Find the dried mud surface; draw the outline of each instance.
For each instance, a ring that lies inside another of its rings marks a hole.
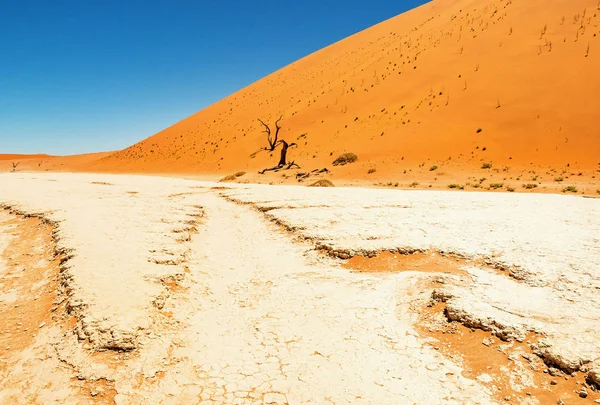
[[[600,217],[596,200],[565,196],[452,193],[331,188],[325,189],[226,184],[143,176],[9,173],[1,176],[0,301],[5,328],[0,335],[0,403],[75,403],[157,404],[178,403],[300,404],[495,403],[593,403],[599,398],[597,364],[598,270]]]

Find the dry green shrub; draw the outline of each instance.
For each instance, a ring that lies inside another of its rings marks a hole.
[[[332,164],[335,166],[348,164],[356,162],[358,159],[357,155],[353,153],[344,153],[334,160]]]

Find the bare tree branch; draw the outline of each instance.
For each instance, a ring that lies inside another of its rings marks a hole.
[[[281,127],[279,126],[279,122],[280,122],[283,116],[281,115],[279,119],[275,122],[276,130],[275,137],[273,141],[273,145],[277,145],[279,129],[280,131]]]

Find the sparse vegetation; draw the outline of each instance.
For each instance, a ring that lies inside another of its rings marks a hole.
[[[320,179],[309,185],[307,186],[312,187],[334,187],[334,185],[330,180],[326,179]]]
[[[563,177],[557,177],[553,180],[556,182],[561,182],[563,181]]]
[[[515,190],[515,188],[508,186],[507,189],[508,192],[514,192]]]
[[[368,174],[371,174],[376,172],[376,168],[371,168],[368,170]]]
[[[438,166],[436,165],[432,165],[434,166],[431,166],[429,170],[432,171],[434,171],[438,169]]]
[[[454,189],[464,190],[464,186],[463,185],[455,184],[451,184],[447,186],[449,187],[447,188]]]
[[[492,163],[483,163],[481,167],[483,169],[490,169],[492,167]]]
[[[537,184],[533,183],[526,183],[528,184],[523,184],[523,188],[528,189],[532,189],[537,187]]]
[[[341,155],[336,159],[331,163],[335,166],[340,165],[344,165],[356,162],[358,158],[356,154],[349,152],[351,153],[345,153]]]
[[[503,187],[505,185],[502,183],[491,183],[490,186],[491,189],[498,189]]]
[[[246,174],[247,173],[243,171],[239,171],[234,174],[228,175],[219,180],[219,182],[232,181],[237,179],[237,178],[242,176]]]
[[[575,193],[577,192],[577,188],[574,186],[568,186],[563,189],[563,193],[566,192],[570,192]]]
[[[409,187],[413,187],[414,188],[418,186],[419,184],[418,182],[414,182],[410,184]]]

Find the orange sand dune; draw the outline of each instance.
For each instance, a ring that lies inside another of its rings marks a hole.
[[[100,153],[95,153],[67,156],[53,156],[42,154],[23,155],[21,154],[0,154],[0,171],[12,170],[12,163],[18,163],[17,171],[51,171],[55,172],[62,171],[85,171],[92,163],[97,161],[102,158],[112,154],[114,152],[102,152]]]
[[[283,114],[281,137],[299,143],[299,149],[291,149],[289,157],[304,168],[329,167],[336,156],[346,151],[358,154],[361,174],[370,166],[398,171],[424,163],[441,167],[457,165],[480,167],[483,162],[511,166],[546,165],[595,169],[600,161],[600,8],[597,0],[489,0],[437,0],[377,25],[308,56],[292,64],[141,142],[102,159],[89,169],[113,171],[191,173],[222,172],[269,167],[277,163],[278,152],[271,157],[266,152],[252,160],[248,155],[267,144],[257,117],[272,123]]]
[[[221,176],[235,171],[249,172],[242,180],[280,182],[288,174],[295,183],[293,170],[259,177],[257,170],[276,165],[280,152],[249,155],[267,144],[258,117],[272,124],[283,114],[281,137],[300,146],[288,154],[304,171],[327,167],[333,180],[353,180],[389,186],[447,187],[452,181],[486,187],[489,181],[521,188],[524,182],[537,182],[541,189],[547,183],[560,190],[567,184],[574,184],[595,195],[599,194],[600,144],[600,5],[597,0],[435,0],[320,50],[268,76],[143,141],[119,152],[75,164],[77,170],[184,174]],[[349,165],[332,167],[332,161],[343,152],[356,152],[359,162]],[[482,169],[483,163],[491,163],[492,169]]]
[[[32,159],[46,159],[51,157],[50,155],[44,154],[0,154],[0,161],[5,160],[10,160],[16,162],[14,163],[21,161],[19,160]]]

